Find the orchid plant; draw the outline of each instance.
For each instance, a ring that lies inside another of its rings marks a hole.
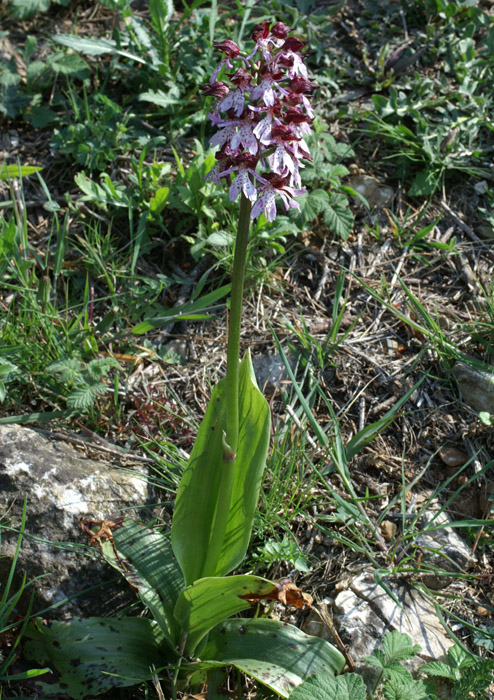
[[[35,687],[45,693],[64,693],[76,699],[152,678],[163,678],[173,699],[181,688],[207,682],[208,698],[217,697],[225,677],[224,667],[237,667],[284,698],[310,674],[338,674],[345,664],[344,656],[325,640],[306,635],[294,626],[261,616],[243,618],[231,617],[268,599],[302,607],[311,600],[291,583],[273,582],[255,575],[228,575],[241,563],[247,550],[268,451],[271,419],[268,405],[257,386],[249,353],[239,362],[243,289],[250,220],[263,213],[270,222],[275,218],[277,194],[286,208],[299,208],[295,197],[304,192],[299,172],[310,155],[304,140],[313,117],[308,95],[313,88],[301,55],[305,44],[280,22],[257,25],[253,31],[254,50],[245,55],[233,40],[214,43],[224,56],[203,92],[218,100],[210,118],[217,131],[209,143],[220,147],[208,179],[219,184],[228,180],[230,199],[241,198],[233,268],[228,337],[226,377],[216,384],[178,489],[170,537],[129,520],[83,523],[94,541],[100,545],[104,558],[130,582],[153,617],[115,619],[95,618],[47,624],[39,618],[27,633],[26,656],[57,670],[52,679],[36,678]]]

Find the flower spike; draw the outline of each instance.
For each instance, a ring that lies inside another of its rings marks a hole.
[[[314,118],[309,96],[316,86],[309,78],[303,55],[307,42],[292,34],[293,30],[282,22],[264,22],[255,26],[250,35],[256,46],[249,55],[242,53],[239,46],[230,39],[213,42],[213,47],[223,53],[224,58],[211,76],[210,84],[203,88],[204,95],[217,98],[216,108],[208,115],[217,131],[210,140],[210,145],[221,147],[216,156],[217,162],[206,178],[216,184],[228,182],[230,200],[235,200],[241,192],[251,203],[251,218],[264,214],[269,222],[276,218],[276,197],[280,198],[286,208],[300,209],[295,197],[306,192],[301,186],[300,169],[304,167],[303,160],[312,160],[304,138],[311,133],[310,125]],[[224,66],[231,72],[223,72],[221,80],[216,79]]]

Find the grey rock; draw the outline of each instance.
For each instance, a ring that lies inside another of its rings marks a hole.
[[[282,359],[278,353],[272,354],[265,353],[253,356],[252,360],[258,385],[264,392],[269,394],[281,390],[290,383],[290,379],[284,363]],[[296,365],[296,359],[291,352],[286,353],[290,367],[294,369]]]
[[[457,533],[453,527],[448,526],[451,522],[449,516],[436,508],[424,513],[421,517],[419,523],[421,533],[417,536],[415,543],[423,552],[423,562],[434,568],[449,572],[461,572],[473,567],[476,561],[475,555],[470,547]],[[430,574],[423,577],[423,581],[430,589],[439,590],[451,584],[451,576]]]
[[[409,635],[414,643],[421,647],[420,653],[405,664],[412,673],[416,671],[426,662],[443,659],[453,643],[446,635],[430,601],[406,583],[386,581],[387,585],[399,604],[375,581],[372,571],[366,571],[351,581],[348,589],[338,593],[334,603],[334,620],[342,640],[347,646],[356,666],[356,672],[361,673],[369,689],[374,687],[379,671],[365,663],[364,658],[380,647],[384,634],[395,630]]]
[[[489,371],[489,369],[479,369],[462,362],[457,362],[454,367],[453,371],[456,377],[463,401],[477,412],[487,412],[494,415],[494,371]]]
[[[120,469],[90,459],[63,443],[52,443],[33,430],[15,425],[0,426],[0,524],[2,528],[0,581],[5,582],[16,546],[25,495],[27,500],[25,531],[17,565],[14,586],[18,586],[24,571],[28,581],[41,577],[33,583],[19,605],[20,610],[27,605],[31,590],[34,594],[33,608],[34,612],[59,604],[59,608],[49,613],[50,617],[85,614],[102,614],[119,605],[119,598],[126,595],[126,585],[107,584],[116,579],[111,569],[101,561],[97,550],[88,551],[88,539],[80,530],[80,519],[110,520],[122,514],[133,516],[132,508],[142,508],[148,501],[148,486],[145,473]],[[66,599],[79,594],[86,589],[107,582],[91,595],[78,597],[62,605]]]

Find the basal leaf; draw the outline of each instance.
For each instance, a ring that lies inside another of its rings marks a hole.
[[[103,556],[114,568],[118,570],[137,591],[142,601],[149,609],[172,647],[177,648],[181,637],[179,626],[174,616],[174,610],[176,602],[184,588],[184,580],[170,545],[169,539],[159,532],[147,528],[142,524],[124,520],[122,527],[113,531],[113,544],[108,540],[102,543]]]
[[[157,670],[167,664],[166,648],[163,647],[164,637],[156,622],[143,618],[99,618],[77,619],[66,622],[56,621],[47,624],[38,618],[25,630],[23,644],[25,658],[37,664],[41,663],[53,669],[54,673],[43,675],[31,681],[31,687],[43,695],[68,695],[75,700],[81,700],[88,696],[93,696],[116,687],[126,687],[151,678],[153,665]]]
[[[187,639],[185,651],[188,655],[192,655],[199,641],[214,627],[219,623],[237,613],[250,608],[252,599],[266,597],[278,590],[277,585],[266,579],[251,575],[239,575],[237,576],[200,579],[183,591],[178,600],[175,610],[175,616],[183,631],[187,633]]]
[[[201,659],[221,662],[225,665],[232,665],[256,679],[286,699],[303,680],[314,674],[328,674],[333,675],[341,672],[345,664],[344,656],[325,640],[308,635],[288,623],[262,618],[254,619],[231,619],[220,625],[210,632],[207,643],[201,654]]]
[[[207,411],[199,430],[192,453],[181,480],[176,501],[172,529],[172,545],[188,585],[205,576],[221,576],[232,570],[242,561],[248,545],[269,443],[270,419],[269,408],[255,382],[250,355],[246,354],[240,366],[239,387],[239,438],[237,456],[231,467],[235,469],[226,533],[218,561],[214,565],[214,571],[204,571],[218,501],[223,464],[223,432],[225,428],[225,380],[221,380],[213,391]]]

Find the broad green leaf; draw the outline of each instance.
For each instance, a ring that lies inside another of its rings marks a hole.
[[[329,199],[328,194],[325,190],[317,189],[308,194],[299,196],[298,200],[300,207],[300,214],[296,215],[296,220],[299,225],[303,226],[308,222],[313,220],[317,215],[325,210],[328,204]]]
[[[85,37],[61,33],[53,36],[53,40],[57,43],[90,56],[97,56],[112,53],[116,50],[117,46],[114,41],[101,38],[97,39],[93,39],[89,37]]]
[[[49,57],[48,63],[51,69],[56,73],[77,77],[81,79],[88,78],[90,73],[89,65],[87,63],[82,57],[75,53],[69,54],[58,53],[53,56]]]
[[[52,667],[54,673],[31,680],[31,688],[44,695],[68,695],[75,700],[98,694],[115,687],[125,687],[151,678],[153,665],[156,669],[162,668],[167,662],[166,650],[163,646],[164,638],[159,626],[153,621],[143,618],[97,618],[77,619],[66,622],[56,621],[45,623],[37,617],[35,622],[26,629],[23,642],[24,655],[27,660]]]
[[[290,700],[366,700],[367,696],[366,687],[362,677],[354,673],[349,673],[335,678],[330,675],[317,675],[311,677],[296,688],[294,692],[290,695]]]
[[[87,177],[84,172],[79,172],[74,178],[75,182],[83,192],[90,200],[95,202],[105,210],[109,204],[118,204],[107,190],[97,183]]]
[[[437,172],[429,169],[424,169],[416,175],[408,191],[409,196],[428,196],[434,193],[439,188],[441,180]]]
[[[160,107],[167,107],[171,105],[180,104],[180,99],[174,94],[168,94],[161,90],[149,90],[145,92],[140,93],[138,99],[141,101],[146,101],[154,104]]]
[[[343,239],[346,240],[352,231],[353,227],[354,219],[353,215],[346,197],[331,194],[327,205],[324,211],[324,219],[326,224],[331,231]]]
[[[25,177],[35,173],[42,170],[42,168],[37,166],[21,166],[14,164],[10,165],[2,164],[0,167],[0,181],[6,181],[13,178]]]
[[[170,545],[169,539],[159,532],[152,530],[130,520],[124,520],[123,527],[112,531],[114,547],[110,541],[102,541],[102,552],[107,562],[120,572],[137,591],[143,603],[148,607],[166,638],[174,648],[179,646],[181,633],[174,615],[175,604],[184,588],[184,580]]]
[[[416,681],[411,678],[396,676],[386,681],[383,692],[385,700],[431,700],[432,696],[427,685],[424,681]]]
[[[115,41],[101,38],[95,39],[67,34],[57,34],[52,37],[53,41],[90,56],[97,56],[112,53],[129,59],[141,64],[146,65],[149,70],[157,71],[157,67],[140,56],[118,48]]]
[[[451,666],[446,663],[437,661],[433,661],[426,664],[421,667],[421,672],[431,676],[436,676],[446,678],[453,680],[458,679],[455,670]]]
[[[13,17],[24,19],[30,17],[37,12],[45,12],[48,8],[51,0],[12,0],[9,10]]]
[[[205,576],[204,569],[214,523],[223,466],[223,432],[225,428],[225,405],[226,391],[225,380],[221,380],[214,389],[204,418],[199,429],[191,455],[181,480],[177,496],[172,526],[172,545],[188,585]],[[207,571],[208,576],[222,576],[234,569],[243,559],[248,545],[269,443],[270,425],[269,407],[256,385],[250,354],[246,354],[240,365],[239,382],[239,438],[236,459],[231,464],[234,474],[231,501],[224,542],[214,571]]]
[[[304,680],[313,674],[338,674],[344,669],[345,659],[341,653],[325,640],[308,635],[291,625],[278,621],[264,618],[227,620],[210,632],[207,643],[201,654],[201,659],[209,659],[228,665],[233,665],[248,675],[253,677],[285,698]]]
[[[150,209],[153,214],[158,215],[162,212],[167,202],[169,191],[169,187],[161,187],[156,191],[155,196],[151,198],[149,203]]]
[[[175,609],[175,617],[178,621],[183,631],[187,633],[187,640],[185,648],[185,653],[191,656],[202,638],[219,623],[237,613],[250,608],[252,604],[250,600],[269,596],[278,590],[277,585],[266,579],[251,575],[240,575],[236,576],[200,579],[184,590],[178,600]]]
[[[396,631],[385,633],[382,643],[382,649],[388,662],[394,662],[412,658],[421,651],[420,645],[414,645],[410,637],[406,634]]]

